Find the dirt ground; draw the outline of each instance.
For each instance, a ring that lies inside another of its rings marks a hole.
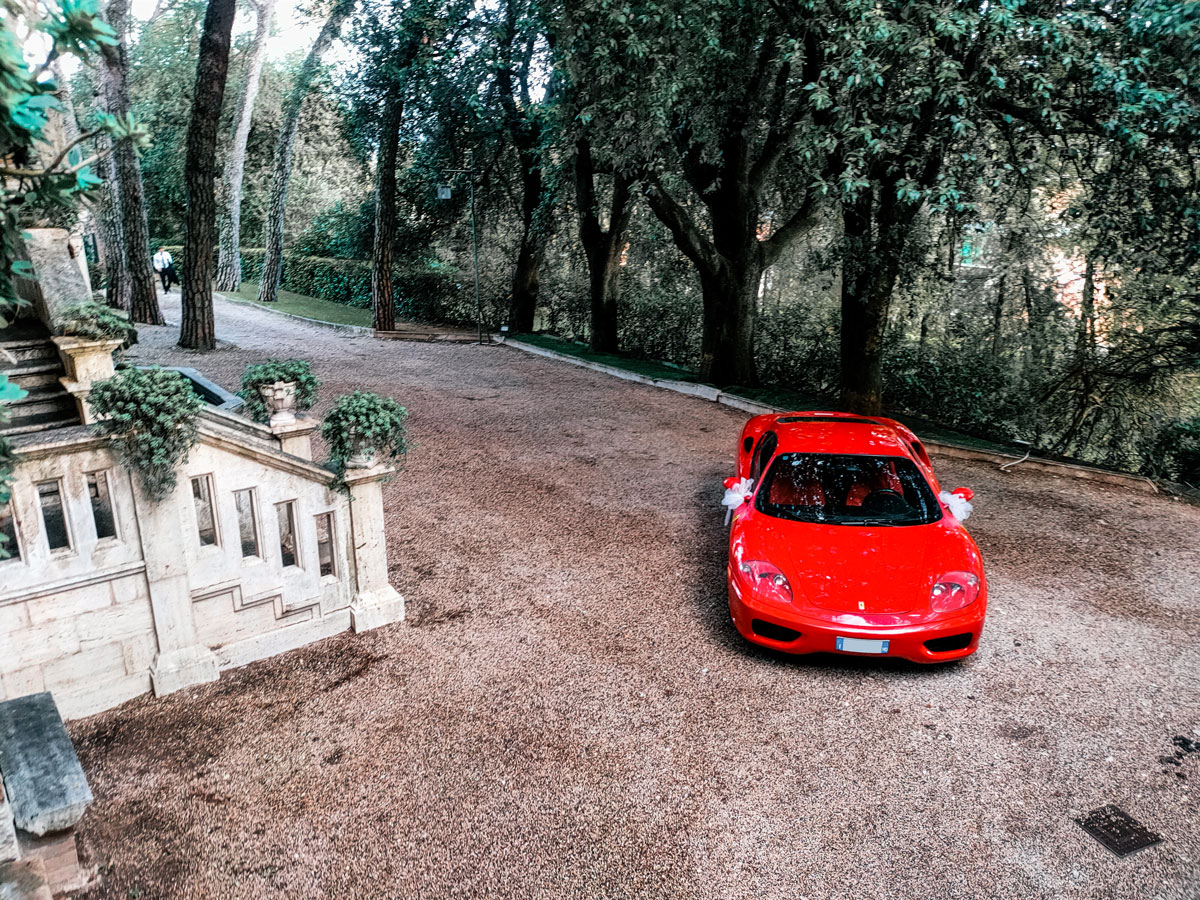
[[[1200,508],[1120,489],[945,459],[937,465],[945,486],[970,485],[978,493],[971,527],[987,562],[992,604],[980,652],[964,664],[931,668],[875,660],[786,658],[747,646],[730,626],[725,599],[720,479],[731,472],[740,413],[499,347],[383,342],[331,332],[218,301],[219,351],[202,356],[174,349],[175,330],[143,328],[140,358],[195,366],[232,389],[246,364],[272,354],[306,357],[324,382],[323,401],[359,386],[396,397],[410,409],[413,446],[401,476],[386,487],[392,581],[409,600],[408,622],[363,635],[344,635],[223,675],[219,682],[159,699],[144,698],[70,726],[97,800],[82,825],[82,847],[101,875],[89,898],[716,898],[903,900],[910,898],[1200,899],[1200,753],[1174,754],[1173,737],[1200,738]],[[1165,844],[1120,861],[1085,834],[1073,818],[1115,802],[1164,836]]]

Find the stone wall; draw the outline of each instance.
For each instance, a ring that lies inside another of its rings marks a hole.
[[[50,690],[66,719],[91,714],[153,689],[158,694],[217,677],[219,670],[244,664],[350,628],[361,629],[403,618],[403,599],[386,583],[386,562],[378,481],[389,472],[382,468],[353,472],[351,495],[333,490],[331,473],[307,459],[307,425],[278,434],[226,412],[206,410],[200,418],[200,439],[179,474],[178,488],[164,501],[152,504],[102,440],[80,426],[18,440],[22,460],[17,470],[11,509],[19,556],[0,562],[0,700]]]

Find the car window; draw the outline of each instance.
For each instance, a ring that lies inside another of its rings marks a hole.
[[[856,455],[785,453],[775,459],[756,494],[756,508],[767,515],[799,521],[829,524],[894,526],[927,524],[939,520],[943,514],[930,486],[912,460],[904,457]]]
[[[775,431],[768,431],[760,439],[753,458],[749,476],[753,481],[757,482],[768,461],[774,453],[778,443],[778,437]]]

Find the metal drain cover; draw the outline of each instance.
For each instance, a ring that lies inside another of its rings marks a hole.
[[[1125,857],[1135,852],[1160,843],[1163,839],[1132,818],[1125,812],[1115,805],[1107,805],[1091,812],[1075,821],[1087,832],[1118,857]]]

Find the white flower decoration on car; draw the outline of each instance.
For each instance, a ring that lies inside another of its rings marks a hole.
[[[973,506],[969,500],[957,493],[946,491],[941,491],[939,498],[957,520],[961,522],[966,520],[971,514]]]
[[[743,478],[725,490],[721,505],[728,508],[731,512],[740,507],[753,492],[754,483],[752,479]]]

